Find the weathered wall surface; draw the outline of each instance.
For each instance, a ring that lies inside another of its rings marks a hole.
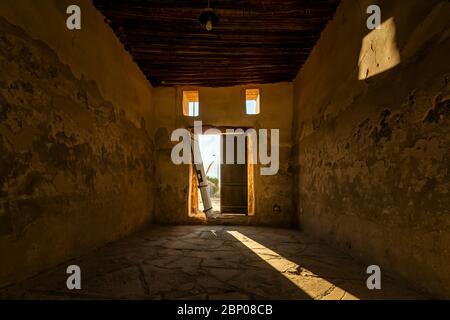
[[[0,1],[0,254],[2,261],[0,268],[0,287],[50,267],[131,232],[152,219],[153,189],[152,88],[111,31],[89,1]],[[69,31],[66,27],[66,7],[73,3],[80,4],[82,12],[82,31]]]
[[[293,138],[296,144],[295,148],[297,212],[302,229],[348,249],[368,263],[392,270],[417,287],[437,296],[450,297],[450,198],[449,194],[450,134],[450,65],[447,60],[450,55],[449,2],[436,0],[372,1],[344,0],[338,9],[335,18],[329,23],[303,69],[299,73],[295,82]],[[366,7],[371,4],[379,4],[382,10],[383,29],[370,32],[366,27]]]
[[[271,176],[260,176],[260,165],[255,166],[254,180],[255,190],[255,216],[251,219],[251,223],[264,224],[289,224],[292,219],[292,173],[290,164],[291,148],[291,135],[293,87],[291,83],[279,83],[259,86],[261,98],[261,111],[259,115],[245,115],[245,86],[240,86],[217,88],[190,88],[199,90],[200,100],[200,117],[196,120],[202,120],[203,126],[211,126],[216,127],[225,126],[241,128],[252,127],[256,129],[280,129],[280,166],[278,174]],[[157,189],[155,216],[156,220],[163,223],[188,222],[189,165],[174,165],[171,160],[171,149],[176,143],[170,141],[171,132],[178,128],[188,128],[194,126],[194,119],[183,115],[181,103],[183,88],[154,88],[155,126],[155,134]],[[278,204],[281,208],[281,212],[273,212],[273,204]]]

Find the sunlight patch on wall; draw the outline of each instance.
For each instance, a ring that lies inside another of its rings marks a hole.
[[[400,53],[397,46],[396,37],[396,26],[393,16],[381,24],[380,28],[372,31],[363,39],[358,63],[359,67],[359,80],[364,80],[393,68],[401,62]]]
[[[255,241],[237,231],[226,231],[231,235],[238,240],[259,257],[291,282],[301,290],[313,299],[327,299],[324,294],[325,292],[329,292],[327,295],[329,299],[335,299],[336,297],[345,295],[347,299],[352,299],[359,300],[358,298],[348,292],[345,291],[334,284],[306,269],[297,265],[296,263],[285,258],[274,251]]]

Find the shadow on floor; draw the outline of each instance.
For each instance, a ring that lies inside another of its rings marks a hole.
[[[149,229],[101,248],[81,258],[72,260],[23,282],[0,290],[0,298],[7,299],[159,299],[326,299],[379,298],[383,299],[408,298],[420,298],[420,296],[383,280],[383,291],[369,291],[366,287],[365,267],[356,263],[350,258],[327,248],[294,230],[244,226],[169,226]],[[80,266],[82,273],[82,289],[70,291],[66,288],[66,267],[73,264]]]
[[[263,260],[277,270],[312,298],[319,299],[425,299],[422,295],[413,290],[402,287],[386,274],[382,272],[382,290],[368,290],[366,283],[369,276],[366,272],[367,266],[357,262],[348,255],[311,239],[299,232],[280,229],[271,229],[267,233],[255,232],[252,228],[240,231],[227,231],[238,239]]]

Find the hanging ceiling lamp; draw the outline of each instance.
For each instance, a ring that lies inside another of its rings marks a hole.
[[[201,14],[199,18],[199,20],[202,25],[207,31],[211,31],[218,23],[219,22],[219,18],[217,15],[210,6],[210,0],[208,0],[208,8],[204,9]]]

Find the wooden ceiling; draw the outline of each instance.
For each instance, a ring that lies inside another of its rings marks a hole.
[[[193,85],[214,87],[258,83],[269,83],[293,80],[318,39],[328,20],[332,17],[340,0],[211,0],[211,6],[220,18],[219,24],[210,32],[206,31],[198,21],[200,14],[208,5],[208,0],[93,0],[95,7],[102,12],[106,20],[149,80],[155,86]]]

